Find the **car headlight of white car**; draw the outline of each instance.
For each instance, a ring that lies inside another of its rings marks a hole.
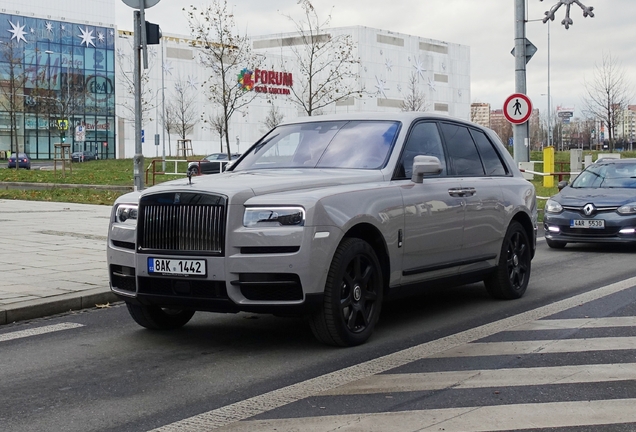
[[[618,207],[617,212],[622,215],[632,215],[636,214],[636,203],[631,203]]]
[[[121,204],[116,207],[115,214],[115,222],[119,223],[136,224],[138,212],[138,206],[134,204]]]
[[[563,211],[563,208],[560,203],[555,200],[551,199],[548,199],[545,206],[545,212],[548,213],[559,213]]]
[[[244,227],[259,227],[304,226],[305,220],[305,210],[301,207],[249,207],[245,209],[243,220]]]

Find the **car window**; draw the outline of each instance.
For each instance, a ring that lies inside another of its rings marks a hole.
[[[476,144],[487,176],[500,176],[507,175],[508,172],[501,160],[500,156],[495,149],[492,142],[487,138],[486,134],[479,130],[471,129],[470,131]]]
[[[387,160],[399,129],[399,123],[390,121],[324,121],[294,125],[285,125],[277,127],[267,135],[248,152],[238,164],[234,166],[233,170],[271,168],[343,168],[376,169],[381,168]]]
[[[414,157],[418,155],[424,155],[435,156],[440,160],[442,167],[442,175],[446,175],[446,161],[440,135],[436,123],[432,122],[422,122],[416,124],[411,130],[407,139],[404,147],[396,176],[398,178],[412,178],[412,168]]]
[[[484,176],[485,173],[476,147],[467,127],[449,123],[442,123],[440,124],[445,141],[449,159],[452,169],[452,174],[459,176]]]

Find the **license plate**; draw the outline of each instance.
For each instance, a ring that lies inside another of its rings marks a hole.
[[[167,275],[190,276],[206,276],[207,272],[205,260],[173,259],[169,258],[160,258],[148,257],[148,273],[154,275]]]
[[[570,227],[573,228],[592,228],[601,229],[605,228],[604,220],[571,220]]]

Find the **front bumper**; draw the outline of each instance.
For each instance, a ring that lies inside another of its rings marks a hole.
[[[189,255],[185,256],[177,253],[151,254],[136,251],[135,228],[115,225],[110,228],[107,250],[108,265],[111,290],[123,300],[133,303],[194,310],[235,313],[240,311],[289,315],[305,314],[314,310],[322,304],[326,275],[333,255],[332,244],[337,244],[340,232],[332,227],[306,227],[290,229],[269,229],[258,230],[236,227],[228,234],[224,256]],[[147,262],[149,256],[170,258],[201,259],[206,261],[207,273],[205,277],[158,276],[148,273]]]
[[[550,240],[571,243],[629,243],[636,242],[636,216],[622,216],[615,212],[598,213],[592,217],[585,217],[580,213],[566,210],[558,214],[545,214],[544,221],[545,238]],[[571,228],[571,220],[584,220],[582,219],[595,220],[603,220],[606,228]]]

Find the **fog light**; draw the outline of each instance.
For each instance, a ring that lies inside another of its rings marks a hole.
[[[556,226],[549,226],[548,229],[550,232],[558,233],[560,232],[560,228]]]
[[[636,229],[634,228],[624,228],[619,231],[620,234],[632,234],[636,233]]]

